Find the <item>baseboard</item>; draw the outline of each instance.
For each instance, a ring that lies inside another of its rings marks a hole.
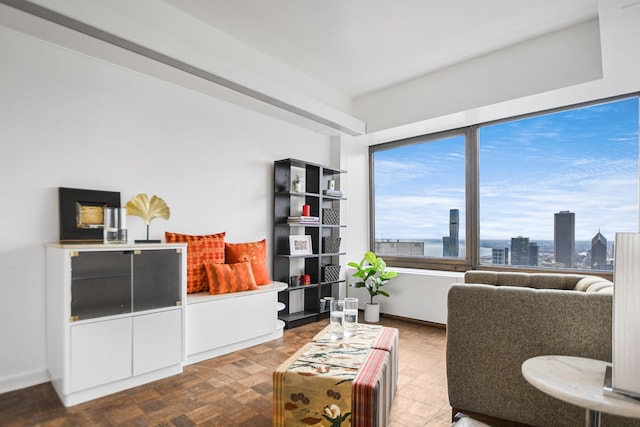
[[[427,326],[435,327],[441,329],[446,329],[446,325],[439,323],[416,319],[395,315],[384,313],[380,313],[381,318],[386,318],[402,320],[407,322],[419,324]]]
[[[283,328],[279,328],[272,333],[252,338],[247,340],[226,345],[198,353],[187,355],[184,366],[196,363],[216,357],[227,354],[243,349],[268,342],[279,338],[283,336]]]
[[[4,393],[44,383],[50,381],[50,377],[47,369],[33,371],[12,376],[0,378],[0,393]]]

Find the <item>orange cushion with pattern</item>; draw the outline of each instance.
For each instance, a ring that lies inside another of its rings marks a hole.
[[[242,263],[224,264],[206,264],[205,268],[207,272],[209,283],[209,293],[213,295],[250,290],[258,289],[251,266],[249,262],[240,262]]]
[[[257,285],[265,285],[271,283],[266,261],[266,238],[260,241],[248,243],[225,243],[225,263],[250,262],[251,266]]]
[[[165,238],[167,243],[187,243],[187,293],[192,293],[205,292],[209,290],[209,283],[205,267],[205,263],[212,263],[223,264],[225,261],[224,242],[225,232],[209,235],[191,235],[169,232],[165,232]]]

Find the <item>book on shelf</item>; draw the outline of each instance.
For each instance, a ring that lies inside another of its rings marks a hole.
[[[323,194],[328,196],[335,197],[342,197],[343,195],[343,193],[339,190],[335,190],[325,189],[327,190],[323,190]]]
[[[319,217],[315,216],[289,216],[287,220],[287,223],[292,224],[319,224],[320,220]]]

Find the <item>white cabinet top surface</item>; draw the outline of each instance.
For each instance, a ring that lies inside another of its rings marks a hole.
[[[93,251],[97,250],[104,251],[112,250],[116,251],[120,250],[149,249],[161,249],[184,248],[188,247],[186,243],[154,243],[150,244],[120,243],[104,244],[106,243],[47,243],[45,247],[73,250],[82,250]]]

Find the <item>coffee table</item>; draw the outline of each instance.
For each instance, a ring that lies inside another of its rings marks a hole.
[[[527,381],[543,392],[566,402],[585,408],[585,426],[600,427],[601,412],[625,417],[640,418],[640,401],[621,395],[612,396],[604,394],[603,389],[606,367],[611,364],[606,362],[592,359],[570,356],[550,355],[546,356],[539,356],[526,360],[522,365],[522,374]]]

